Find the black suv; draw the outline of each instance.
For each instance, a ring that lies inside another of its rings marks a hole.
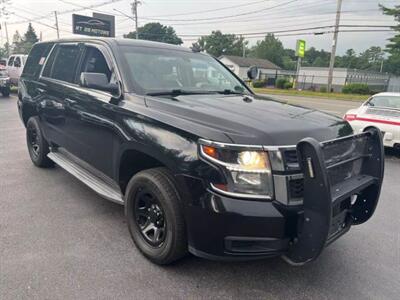
[[[328,244],[349,230],[352,225],[366,222],[375,211],[382,183],[384,158],[380,132],[375,127],[354,135],[348,123],[334,116],[317,111],[257,96],[236,76],[218,60],[206,54],[176,46],[145,41],[92,38],[37,43],[30,53],[19,84],[19,112],[27,131],[27,143],[32,162],[39,167],[51,167],[56,163],[105,198],[124,205],[129,229],[134,242],[143,254],[155,263],[168,264],[184,256],[188,251],[198,256],[212,259],[235,260],[281,256],[293,264],[303,264],[316,258]],[[247,75],[251,78],[257,70],[252,67]]]

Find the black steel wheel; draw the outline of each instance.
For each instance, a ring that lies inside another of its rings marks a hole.
[[[28,121],[26,127],[26,137],[29,154],[32,161],[36,166],[43,168],[50,167],[55,164],[46,156],[49,152],[49,146],[47,142],[43,136],[39,121],[37,117],[31,117]]]
[[[180,196],[174,179],[170,172],[165,168],[154,168],[137,173],[129,182],[125,194],[125,210],[129,229],[132,239],[139,250],[149,259],[153,262],[162,265],[169,264],[183,257],[187,252],[187,248],[186,227],[180,202]]]
[[[166,225],[165,214],[163,209],[157,198],[151,191],[146,188],[139,188],[137,193],[135,197],[135,207],[134,212],[135,220],[139,228],[141,233],[146,240],[149,244],[155,247],[160,247],[165,240],[166,232]]]

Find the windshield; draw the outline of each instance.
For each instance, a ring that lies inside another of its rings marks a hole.
[[[218,62],[213,58],[205,54],[174,50],[144,47],[136,47],[126,46],[122,48],[126,64],[126,70],[135,88],[135,90],[147,94],[152,94],[174,92],[191,93],[214,93],[212,92],[243,93],[250,94],[246,87]]]
[[[400,96],[374,96],[368,103],[369,106],[378,107],[384,107],[389,108],[400,109]]]

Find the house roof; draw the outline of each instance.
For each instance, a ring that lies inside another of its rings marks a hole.
[[[221,57],[220,55],[220,59],[224,57],[229,60],[238,65],[241,67],[245,67],[256,66],[259,68],[266,69],[281,69],[281,68],[268,60],[264,59],[255,58],[243,57],[226,55],[222,55]]]

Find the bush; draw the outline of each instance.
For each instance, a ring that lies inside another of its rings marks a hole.
[[[252,84],[254,88],[262,88],[266,86],[266,81],[264,80],[254,80]]]
[[[327,88],[325,86],[321,86],[319,90],[320,92],[325,93],[327,92]]]
[[[276,80],[276,87],[281,89],[285,89],[285,85],[288,83],[291,83],[285,78],[280,78]]]
[[[342,92],[342,93],[347,94],[356,94],[367,95],[371,94],[371,91],[368,85],[367,84],[357,83],[352,83],[343,87]]]
[[[294,85],[290,82],[288,81],[287,80],[284,84],[283,88],[286,89],[291,89],[293,86]]]

